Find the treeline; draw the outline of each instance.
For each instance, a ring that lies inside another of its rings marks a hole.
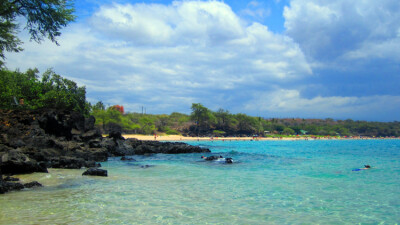
[[[171,135],[185,133],[185,128],[191,126],[190,117],[187,115],[175,112],[168,115],[158,115],[134,113],[126,113],[123,111],[123,107],[117,105],[106,108],[101,101],[92,106],[92,109],[91,113],[96,119],[95,125],[105,133],[115,130],[130,134],[144,134],[164,133]]]
[[[221,109],[213,111],[199,103],[192,103],[192,113],[188,115],[176,112],[166,115],[156,115],[136,113],[125,113],[123,105],[116,105],[106,108],[102,102],[92,105],[86,101],[86,92],[85,87],[78,87],[75,82],[62,77],[51,70],[47,70],[39,80],[39,73],[37,69],[30,69],[25,72],[11,71],[4,69],[0,69],[0,108],[19,108],[28,109],[51,108],[77,111],[87,116],[92,114],[96,119],[96,124],[105,134],[116,129],[124,133],[147,134],[161,133],[172,134],[180,134],[188,136],[241,136],[298,135],[339,136],[368,136],[373,137],[400,136],[400,122],[376,122],[324,119],[301,119],[297,118],[285,119],[253,117],[242,113],[232,114],[227,110]]]
[[[88,115],[91,109],[90,105],[86,100],[86,91],[85,87],[80,87],[73,81],[62,77],[50,69],[41,75],[41,79],[39,79],[39,71],[36,69],[30,69],[25,72],[16,71],[12,71],[5,69],[0,69],[0,108],[6,109],[19,107],[20,108],[30,109],[51,108],[76,111]]]
[[[113,129],[119,129],[123,132],[127,133],[146,134],[162,133],[171,134],[181,134],[187,136],[252,136],[303,135],[326,136],[365,136],[374,137],[400,136],[400,122],[375,122],[344,120],[322,119],[275,119],[277,118],[267,119],[250,116],[241,113],[233,114],[227,110],[221,109],[213,111],[205,107],[199,103],[193,103],[191,108],[193,112],[189,115],[175,112],[168,115],[156,115],[136,113],[125,113],[120,110],[121,106],[113,106],[106,109],[103,104],[100,102],[92,107],[92,113],[96,118],[96,125],[106,133]]]

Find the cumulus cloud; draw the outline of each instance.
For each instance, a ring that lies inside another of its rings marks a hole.
[[[189,110],[191,102],[211,102],[216,99],[220,101],[215,106],[231,108],[227,103],[227,98],[234,102],[235,97],[250,90],[276,83],[285,83],[289,79],[294,80],[309,76],[312,72],[301,50],[291,38],[273,33],[264,25],[258,23],[246,24],[226,3],[215,1],[185,1],[174,2],[170,5],[150,4],[118,4],[104,5],[90,18],[88,24],[76,24],[65,30],[60,40],[61,46],[57,47],[48,42],[40,46],[27,42],[23,58],[21,54],[9,56],[9,65],[17,67],[21,65],[45,67],[52,66],[58,72],[86,85],[89,98],[102,100],[111,104],[125,104],[127,110],[134,110],[135,104],[151,104],[160,112],[168,107]],[[21,60],[30,62],[25,64]]]
[[[315,1],[299,0],[292,0],[289,6],[284,8],[285,25],[287,34],[299,43],[304,52],[310,57],[319,61],[325,61],[336,60],[341,58],[348,59],[356,59],[368,57],[390,58],[395,57],[398,61],[400,54],[399,50],[396,52],[392,47],[398,48],[400,44],[400,39],[398,33],[400,26],[400,14],[398,13],[400,9],[400,2],[396,0],[387,0],[377,1],[373,0],[357,1],[336,0],[332,1],[319,0]]]
[[[332,96],[328,97],[318,96],[311,98],[306,98],[301,95],[300,91],[293,89],[277,89],[273,91],[264,93],[257,93],[253,101],[249,102],[246,106],[246,110],[253,111],[258,110],[277,117],[289,117],[334,118],[347,119],[349,114],[357,114],[359,119],[371,119],[380,120],[385,117],[389,116],[394,113],[400,113],[400,96],[380,95],[362,97],[350,96]]]
[[[42,72],[51,66],[59,74],[86,86],[88,99],[93,102],[101,100],[107,105],[122,104],[129,111],[139,111],[143,105],[149,113],[190,112],[191,103],[200,102],[212,109],[224,108],[231,111],[263,116],[308,115],[312,117],[335,117],[332,112],[338,112],[338,116],[357,118],[359,112],[370,110],[376,112],[384,108],[385,104],[397,103],[399,94],[389,90],[384,94],[352,94],[340,93],[331,87],[343,87],[341,80],[349,74],[345,73],[338,74],[338,80],[323,80],[323,71],[317,69],[330,63],[338,65],[347,60],[354,67],[366,65],[362,63],[356,64],[354,60],[368,60],[378,57],[384,60],[390,57],[398,61],[399,52],[397,42],[400,37],[400,29],[395,20],[394,9],[387,11],[388,0],[382,2],[383,6],[377,14],[365,9],[367,1],[345,5],[345,1],[314,1],[292,0],[291,4],[284,10],[286,34],[276,34],[261,23],[245,20],[242,16],[243,11],[235,12],[222,1],[177,1],[168,5],[156,4],[125,4],[109,3],[98,6],[92,15],[70,26],[63,31],[59,41],[60,47],[46,41],[40,45],[29,41],[29,34],[23,33],[25,52],[7,54],[7,67],[24,69],[37,66]],[[389,106],[385,118],[393,118],[399,110]],[[258,1],[251,1],[247,8],[258,9],[263,5]],[[377,93],[383,91],[379,85],[387,87],[388,83],[382,82],[376,86]],[[365,21],[368,16],[372,18],[376,28]],[[358,13],[354,20],[350,20],[349,12]],[[378,15],[389,12],[379,23]],[[368,90],[361,84],[357,85],[360,91]],[[371,83],[363,79],[367,88]],[[335,74],[336,71],[329,71],[328,75]]]

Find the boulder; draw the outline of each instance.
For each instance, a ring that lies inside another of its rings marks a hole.
[[[113,130],[111,131],[110,132],[108,137],[111,138],[113,138],[115,140],[125,140],[125,139],[122,135],[120,131]]]
[[[43,172],[48,173],[47,168],[44,167],[35,161],[36,160],[31,159],[26,155],[19,150],[18,149],[16,150],[12,150],[2,155],[1,158],[2,161],[1,168],[2,173],[7,174],[20,174],[38,172]]]
[[[32,181],[34,182],[28,182],[30,183],[23,184],[24,188],[30,188],[36,187],[40,187],[44,186],[36,181]]]
[[[94,139],[98,139],[102,138],[102,134],[101,134],[100,130],[96,129],[92,130],[90,130],[84,133],[81,137],[83,141],[88,141]]]
[[[10,191],[17,190],[22,190],[24,187],[24,185],[20,183],[10,182],[0,181],[0,194],[2,194]]]
[[[105,170],[97,168],[89,168],[89,169],[85,171],[82,175],[82,176],[84,175],[88,176],[86,175],[93,176],[108,176],[107,171],[108,170]]]
[[[50,166],[53,168],[75,169],[79,169],[86,166],[86,162],[84,159],[80,158],[66,156],[62,156],[60,157],[55,157],[50,160]]]

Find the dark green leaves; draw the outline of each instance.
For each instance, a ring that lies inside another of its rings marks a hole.
[[[58,45],[57,37],[61,35],[60,30],[75,19],[75,16],[73,15],[74,9],[71,1],[61,0],[0,0],[0,57],[4,60],[5,58],[4,51],[13,52],[18,52],[23,50],[20,46],[22,43],[16,35],[18,32],[18,26],[15,19],[19,16],[25,17],[26,21],[25,29],[27,29],[31,36],[31,39],[39,43],[47,38]],[[0,60],[0,67],[4,63]]]

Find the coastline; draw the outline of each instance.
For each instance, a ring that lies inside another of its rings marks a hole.
[[[396,137],[384,138],[379,138],[365,137],[361,138],[357,137],[348,138],[338,137],[323,137],[319,138],[307,137],[274,137],[233,137],[187,137],[180,135],[157,135],[156,137],[153,135],[126,134],[125,134],[121,134],[125,138],[135,138],[139,140],[146,141],[282,141],[313,140],[371,140],[394,139],[400,139]]]

